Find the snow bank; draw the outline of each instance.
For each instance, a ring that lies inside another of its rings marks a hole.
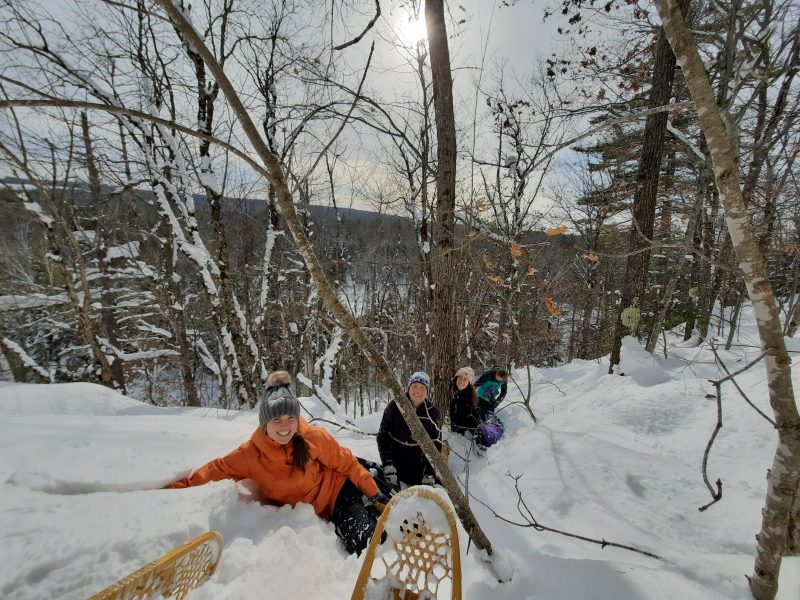
[[[522,407],[510,403],[522,399],[513,384],[499,414],[508,427],[505,437],[483,455],[472,453],[466,440],[451,453],[450,469],[468,487],[478,519],[514,579],[499,585],[481,562],[461,529],[464,598],[505,600],[535,598],[633,600],[672,597],[690,600],[749,599],[745,574],[751,573],[766,477],[775,447],[774,430],[727,385],[723,387],[724,426],[710,455],[709,477],[723,479],[723,500],[702,514],[696,509],[710,500],[699,473],[703,450],[716,420],[716,404],[705,397],[720,372],[708,347],[677,347],[678,336],[669,336],[668,358],[652,358],[631,339],[623,345],[622,376],[609,376],[607,361],[577,361],[561,367],[532,371],[536,426]],[[246,484],[220,482],[186,490],[162,490],[162,486],[247,440],[258,423],[254,412],[154,408],[92,384],[30,385],[2,384],[0,388],[0,537],[5,559],[0,564],[0,597],[26,600],[45,598],[83,599],[200,532],[213,529],[222,533],[226,545],[217,575],[189,597],[196,599],[263,599],[264,595],[311,599],[349,598],[361,561],[345,554],[330,524],[317,518],[309,506],[275,508],[253,503]],[[642,548],[664,557],[659,561],[634,553],[509,524],[493,515],[524,524],[512,475],[531,513],[542,525]],[[732,371],[758,355],[752,324],[746,321],[732,351],[720,354]],[[800,558],[784,559],[779,599],[796,600],[800,594]],[[763,368],[757,367],[737,379],[754,402],[769,413]],[[364,458],[377,459],[374,437],[330,427],[339,440]],[[380,414],[356,421],[366,432],[376,432]],[[323,414],[323,403],[310,399],[303,403],[314,414]],[[525,370],[513,373],[523,390],[527,388]]]
[[[147,406],[140,402],[126,397],[113,390],[99,385],[87,383],[65,383],[45,387],[27,384],[15,384],[0,382],[0,415],[5,416],[64,415],[112,415],[126,409],[139,406]]]

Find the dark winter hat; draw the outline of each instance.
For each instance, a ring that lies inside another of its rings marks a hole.
[[[259,422],[262,426],[272,419],[285,415],[297,417],[300,413],[300,406],[299,402],[293,395],[288,386],[291,384],[291,377],[287,371],[275,371],[268,376],[267,383],[267,387],[260,401],[259,410]]]
[[[416,383],[422,383],[430,393],[430,379],[427,373],[423,371],[418,371],[411,375],[408,382],[406,390],[413,384]]]

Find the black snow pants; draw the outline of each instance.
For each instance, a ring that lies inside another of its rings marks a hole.
[[[369,543],[377,524],[378,512],[373,506],[364,504],[364,494],[348,479],[344,484],[339,493],[336,500],[331,520],[335,527],[336,534],[342,541],[348,553],[360,555]]]

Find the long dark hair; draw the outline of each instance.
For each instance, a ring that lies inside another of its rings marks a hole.
[[[296,432],[292,439],[293,457],[292,466],[304,472],[309,459],[309,448],[307,443],[300,433]]]
[[[468,395],[469,401],[469,408],[473,410],[479,408],[479,400],[476,389],[472,382],[468,382],[467,386],[463,390],[459,390],[457,386],[457,376],[452,379],[452,393],[454,398],[460,399],[462,394]]]

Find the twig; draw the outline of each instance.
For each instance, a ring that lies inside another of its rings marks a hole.
[[[537,383],[534,385],[550,385],[556,388],[562,396],[565,396],[566,394],[559,386],[554,383],[550,381],[543,381],[539,382],[535,382]]]
[[[374,51],[374,41],[371,46],[362,77],[355,93],[353,101],[348,111],[337,130],[319,154],[309,170],[303,178],[302,182],[307,181],[314,171],[322,158],[327,152],[345,128],[361,96],[361,91],[369,70]]]
[[[268,170],[250,157],[246,152],[228,143],[213,136],[205,134],[171,120],[163,119],[144,112],[115,105],[62,99],[46,99],[12,99],[0,100],[0,110],[17,107],[58,107],[75,108],[87,110],[97,110],[113,114],[119,114],[170,128],[195,138],[210,142],[230,152],[242,160],[257,172],[273,183],[274,179]],[[14,81],[0,74],[0,80],[16,83]]]
[[[759,362],[764,356],[764,351],[755,359],[732,374],[728,369],[718,354],[716,346],[712,340],[710,347],[717,361],[728,376],[718,380],[708,380],[714,385],[716,392],[715,396],[717,407],[717,422],[705,449],[702,464],[702,474],[704,482],[710,493],[712,498],[710,502],[698,508],[699,511],[703,512],[722,498],[722,481],[718,478],[715,483],[716,490],[712,486],[707,473],[708,458],[715,439],[722,427],[722,412],[721,387],[724,382],[730,380],[748,404],[776,428],[776,424],[769,417],[754,405],[744,393],[734,379],[738,375],[746,371]]]
[[[374,26],[381,14],[381,9],[379,0],[376,0],[376,14],[370,21],[360,35],[353,39],[340,45],[332,47],[335,50],[342,50],[346,48],[359,42],[368,31]]]
[[[345,418],[345,424],[335,421],[333,421],[318,417],[313,417],[309,411],[303,407],[311,418],[308,422],[311,423],[315,421],[322,421],[336,426],[340,429],[348,429],[360,434],[373,436],[378,435],[366,432]],[[332,414],[336,415],[337,411],[325,400],[318,386],[312,383],[313,387],[312,390],[315,394],[315,398],[321,402]]]
[[[716,492],[709,481],[707,472],[708,458],[715,439],[722,426],[721,382],[712,382],[715,386],[716,392],[717,414],[717,422],[705,449],[702,464],[702,474],[704,482],[710,492],[712,500],[698,509],[701,513],[717,502],[722,498],[722,483],[720,477],[716,481]]]
[[[666,112],[678,111],[691,108],[695,106],[694,101],[684,101],[646,109],[620,117],[604,121],[582,133],[560,143],[552,150],[544,155],[537,163],[541,164],[563,149],[569,147],[581,140],[607,128],[655,114]]]
[[[339,430],[346,429],[363,435],[370,436],[376,436],[377,434],[372,433],[364,431],[348,421],[344,424],[326,419],[318,417],[314,417],[308,421],[309,424],[318,421],[330,424],[335,426],[339,428]]]
[[[740,369],[731,374],[728,369],[718,354],[715,346],[711,343],[711,348],[716,360],[728,376],[719,380],[719,385],[729,380],[736,388],[747,403],[761,416],[766,420],[775,428],[777,428],[776,422],[754,404],[744,392],[735,380],[735,377],[743,373],[762,360],[765,355],[764,351],[755,359]],[[717,382],[712,380],[711,383],[716,385]]]
[[[534,423],[538,422],[536,418],[528,404],[524,401],[520,400],[521,401],[516,401],[508,402],[504,403],[504,405],[495,410],[494,413],[497,414],[504,409],[513,405],[521,405],[526,408],[527,411],[533,419]]]
[[[505,517],[496,512],[493,508],[472,494],[468,495],[487,509],[497,518],[512,525],[525,528],[532,528],[538,531],[545,531],[559,534],[568,537],[597,544],[604,548],[607,546],[618,548],[638,553],[659,560],[663,560],[660,556],[653,553],[630,546],[614,542],[610,542],[604,539],[595,539],[549,527],[541,524],[537,521],[528,507],[523,498],[518,482],[522,475],[511,475],[511,472],[506,474],[515,481],[515,489],[518,495],[517,508],[525,522],[521,523]]]

